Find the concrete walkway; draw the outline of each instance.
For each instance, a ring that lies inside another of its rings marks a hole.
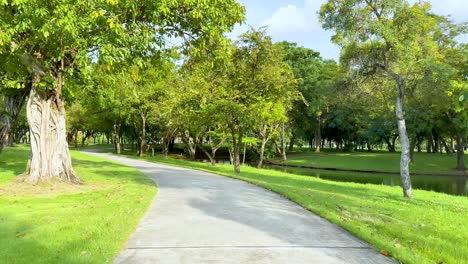
[[[363,242],[336,226],[306,210],[294,203],[274,193],[244,182],[208,173],[120,157],[108,154],[89,153],[107,158],[138,169],[155,180],[158,186],[158,194],[136,230],[131,236],[125,248],[116,259],[117,263],[246,263],[396,263],[391,259],[383,256]]]

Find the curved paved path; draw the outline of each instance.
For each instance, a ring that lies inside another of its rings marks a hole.
[[[129,166],[135,167],[155,180],[158,186],[158,193],[148,211],[127,243],[126,249],[122,251],[114,262],[118,263],[273,263],[396,263],[391,259],[383,256],[366,244],[335,225],[319,217],[277,194],[244,182],[203,172],[120,157],[108,154],[92,153],[95,155],[108,158]]]

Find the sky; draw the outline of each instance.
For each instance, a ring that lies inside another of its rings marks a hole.
[[[320,7],[327,0],[240,0],[238,1],[246,7],[246,24],[236,26],[229,36],[234,38],[249,29],[250,26],[257,28],[263,26],[267,26],[269,35],[276,41],[286,40],[290,42],[295,42],[302,46],[312,49],[319,52],[323,58],[339,60],[339,48],[330,41],[333,32],[323,30],[318,20],[318,11]],[[468,0],[428,0],[431,4],[434,13],[442,15],[450,15],[455,22],[464,22],[468,21]],[[460,37],[460,41],[468,42],[468,36]],[[410,3],[419,2],[419,0],[409,0]]]

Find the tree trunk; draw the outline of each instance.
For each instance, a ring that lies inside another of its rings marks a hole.
[[[214,166],[216,165],[216,162],[214,158],[203,146],[203,144],[199,143],[197,143],[197,147],[207,156],[210,161],[211,165]]]
[[[286,124],[282,123],[281,134],[282,151],[282,155],[283,161],[286,161],[287,160],[286,149],[285,132],[285,125]]]
[[[222,147],[222,146],[226,140],[226,138],[222,138],[224,139],[221,139],[219,143],[216,145],[215,146],[211,145],[211,155],[214,161],[215,161],[215,156],[218,149]],[[210,144],[213,144],[213,141],[211,141]],[[232,163],[232,160],[231,161]]]
[[[3,112],[0,116],[0,154],[5,146],[11,146],[13,142],[13,138],[12,133],[14,130],[16,121],[24,103],[26,96],[26,91],[18,94],[12,95],[6,95],[4,98],[4,107]]]
[[[83,148],[87,138],[88,138],[90,133],[89,130],[85,130],[84,132],[84,136],[82,138],[81,147]]]
[[[240,153],[242,145],[243,132],[242,131],[238,131],[238,137],[237,139],[235,133],[232,133],[233,140],[234,156],[233,154],[234,172],[236,173],[240,173]]]
[[[459,132],[458,132],[456,137],[457,151],[457,170],[461,171],[465,171],[464,158],[464,147],[463,134]]]
[[[434,141],[433,139],[434,144],[433,149],[433,153],[438,153],[439,151],[439,135],[435,132],[434,128],[432,131],[433,137]]]
[[[426,152],[428,153],[432,153],[432,135],[433,134],[429,133],[427,141]]]
[[[407,134],[406,127],[403,110],[403,102],[404,96],[405,82],[400,76],[397,79],[398,86],[397,87],[397,93],[396,106],[395,110],[398,126],[401,148],[400,173],[402,186],[403,188],[404,197],[412,198],[412,189],[409,170],[409,163],[410,159],[409,154],[409,149],[410,149],[408,136]]]
[[[182,137],[182,140],[185,144],[187,151],[189,155],[189,159],[191,160],[195,160],[196,150],[196,146],[192,140],[192,139],[188,133],[184,133],[186,134]]]
[[[396,136],[392,141],[393,141],[393,145],[391,141],[390,142],[390,137],[384,139],[387,145],[387,148],[389,152],[396,152],[395,145]]]
[[[167,137],[164,137],[162,141],[162,151],[166,159],[168,157],[169,147],[170,147],[171,139]]]
[[[315,152],[318,153],[320,152],[321,142],[321,117],[322,116],[318,115],[316,117],[316,123],[315,140],[315,148],[316,146]]]
[[[114,124],[114,140],[115,150],[117,154],[121,154],[121,147],[120,130],[120,124]]]
[[[75,183],[79,183],[80,181],[73,169],[66,139],[66,125],[65,110],[61,98],[62,79],[60,75],[57,78],[57,86],[54,94],[49,96],[35,85],[38,78],[34,81],[27,104],[27,119],[30,129],[30,136],[31,152],[28,167],[25,173],[28,176],[27,181],[33,184],[43,181],[50,181],[54,179],[66,180]]]
[[[244,143],[243,155],[242,162],[242,166],[245,166],[245,162],[246,154],[247,145],[248,144]]]
[[[450,156],[452,153],[451,149],[450,149],[445,140],[443,137],[440,137],[441,147],[442,145],[441,150],[442,152],[442,149],[445,149],[446,153]]]
[[[262,137],[261,148],[260,147],[259,160],[257,166],[258,169],[261,169],[263,164],[264,150],[265,152],[266,138],[264,137]]]
[[[144,154],[146,146],[146,115],[143,111],[141,114],[141,120],[142,130],[139,144],[140,148],[139,151],[139,155],[141,158]]]

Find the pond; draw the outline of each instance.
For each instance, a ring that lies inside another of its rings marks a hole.
[[[270,165],[265,164],[262,168],[275,170],[294,174],[310,176],[335,181],[345,182],[366,183],[393,186],[400,186],[400,176],[396,174],[381,174],[358,172],[351,172],[335,171],[304,168],[289,167]],[[411,180],[413,189],[419,189],[445,193],[455,195],[468,196],[468,177],[464,176],[443,176],[421,175],[412,175]],[[218,160],[215,162],[222,164],[230,164],[230,160]],[[207,160],[198,160],[202,162],[210,162]],[[256,164],[251,165],[255,166]]]
[[[394,186],[400,186],[400,176],[395,174],[378,174],[358,172],[352,172],[332,171],[303,168],[297,168],[269,165],[265,165],[264,169],[271,169],[296,174],[316,177],[329,180],[345,182],[367,183]],[[468,196],[468,177],[464,176],[440,176],[418,175],[412,175],[411,180],[413,189],[420,189],[456,195]]]

